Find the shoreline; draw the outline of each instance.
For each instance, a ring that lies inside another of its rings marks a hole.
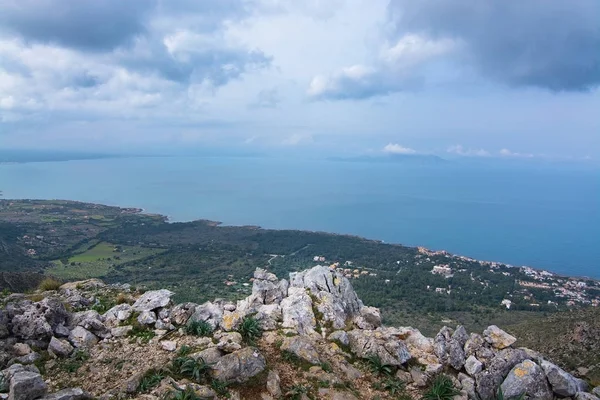
[[[510,263],[499,261],[493,261],[483,260],[441,249],[433,249],[420,245],[409,245],[370,238],[356,234],[334,232],[305,229],[283,228],[271,228],[253,224],[242,225],[233,223],[226,223],[214,219],[202,218],[173,221],[171,216],[157,212],[149,212],[147,208],[130,206],[123,206],[76,200],[52,199],[0,198],[0,200],[11,201],[11,200],[20,201],[51,201],[71,202],[117,208],[124,211],[162,218],[164,222],[169,224],[180,223],[202,222],[217,227],[222,226],[224,227],[247,228],[274,231],[306,232],[327,235],[342,236],[394,246],[400,246],[417,250],[420,254],[431,255],[445,255],[451,258],[457,258],[464,261],[475,262],[492,267],[496,265],[522,269],[528,268],[535,271],[548,273],[555,277],[561,278],[578,279],[586,279],[600,282],[600,277],[597,278],[584,275],[566,275],[562,273],[553,272],[551,269],[526,265],[517,265]]]

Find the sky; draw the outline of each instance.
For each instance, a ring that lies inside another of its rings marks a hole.
[[[0,148],[55,149],[140,152],[215,149],[222,151],[350,155],[425,154],[470,158],[583,160],[600,159],[600,0],[243,0],[0,0]]]

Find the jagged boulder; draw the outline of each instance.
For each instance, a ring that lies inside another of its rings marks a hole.
[[[47,391],[47,386],[42,377],[39,373],[27,371],[20,371],[13,374],[10,380],[9,393],[8,400],[31,400],[36,399],[45,395]]]
[[[511,335],[499,328],[495,325],[491,325],[483,331],[483,338],[495,348],[501,350],[510,346],[515,343],[517,339]]]
[[[221,325],[223,321],[224,311],[221,305],[211,302],[207,302],[203,304],[195,307],[195,311],[187,321],[203,321],[209,323],[214,330]],[[231,328],[234,329],[233,325]]]
[[[371,330],[380,327],[382,323],[381,318],[380,310],[375,307],[364,306],[359,309],[359,314],[354,317],[353,321],[355,325],[361,329],[369,329]]]
[[[490,399],[495,397],[503,381],[513,367],[529,358],[526,352],[520,349],[507,348],[498,352],[489,362],[484,370],[475,375],[477,392],[482,399]]]
[[[504,397],[509,399],[524,396],[528,398],[539,400],[553,400],[553,393],[541,367],[531,360],[526,360],[517,365],[511,370],[501,386]]]
[[[346,321],[360,315],[360,311],[363,306],[362,302],[357,296],[348,279],[344,277],[341,273],[324,266],[316,266],[308,270],[290,274],[290,289],[294,287],[306,289],[315,298],[317,310],[322,314],[322,321],[331,323],[334,329],[340,329],[345,327]],[[369,314],[368,309],[364,314]]]
[[[316,365],[320,364],[321,362],[318,351],[314,343],[311,339],[306,336],[294,336],[285,338],[281,347],[281,350],[290,352],[294,354],[303,360],[309,363]]]
[[[129,319],[133,313],[133,310],[131,305],[124,303],[113,307],[103,314],[104,323],[108,327],[116,327],[120,323]]]
[[[455,330],[447,344],[447,360],[449,365],[456,370],[460,371],[463,367],[465,363],[465,356],[464,347],[469,337],[464,327],[465,326],[458,326],[456,330]]]
[[[282,300],[281,305],[283,322],[281,327],[294,329],[300,334],[310,334],[315,332],[316,324],[316,319],[312,309],[312,300],[304,288],[296,287],[290,287],[288,291],[288,297]]]
[[[209,364],[215,364],[223,357],[225,353],[220,350],[216,347],[210,347],[208,348],[193,354],[189,356],[196,360],[202,359],[205,362]]]
[[[471,376],[474,376],[483,370],[483,365],[475,356],[471,355],[466,359],[465,364],[465,369],[467,373]]]
[[[22,302],[16,307],[12,307],[12,312],[16,314],[12,317],[12,330],[14,335],[20,339],[29,340],[48,340],[54,334],[53,329],[60,324],[65,324],[69,315],[64,306],[60,301],[49,298],[44,298],[43,300],[34,303],[30,302]]]
[[[145,292],[133,305],[132,309],[137,312],[148,311],[152,311],[162,307],[165,307],[169,304],[174,293],[170,291],[165,289],[157,290]]]
[[[252,290],[253,302],[254,304],[259,305],[279,304],[282,299],[286,297],[289,284],[285,279],[278,281],[277,277],[272,273],[270,273],[258,267],[254,273],[254,278]]]
[[[557,366],[543,359],[540,364],[555,394],[562,397],[572,397],[579,391],[578,384],[574,377]]]
[[[224,356],[213,366],[213,378],[229,383],[236,382],[241,383],[246,381],[264,370],[266,366],[265,359],[256,348],[249,347]]]
[[[152,325],[156,323],[157,319],[156,314],[152,311],[142,311],[138,317],[137,320],[139,324],[144,325]]]
[[[80,348],[88,348],[94,346],[100,340],[94,334],[84,328],[80,326],[76,326],[71,332],[69,336],[69,340],[75,347]]]
[[[349,344],[352,351],[355,355],[362,358],[366,358],[372,355],[378,355],[383,363],[386,364],[399,366],[407,362],[411,357],[407,347],[403,340],[399,339],[403,333],[395,328],[379,328],[375,330],[366,330],[356,329],[348,332]]]

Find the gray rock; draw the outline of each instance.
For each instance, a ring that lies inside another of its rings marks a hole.
[[[21,371],[14,374],[10,382],[8,400],[31,400],[36,399],[45,395],[47,391],[47,386],[39,373],[37,373],[26,371]]]
[[[98,338],[93,334],[84,328],[80,326],[76,326],[71,332],[69,336],[69,340],[75,347],[80,348],[92,347],[98,342]]]
[[[347,332],[346,332],[342,330],[332,332],[328,337],[328,340],[333,341],[337,341],[343,345],[348,346],[349,344],[349,340]]]
[[[18,338],[27,340],[30,339],[37,339],[46,340],[53,336],[53,329],[60,324],[65,324],[69,315],[61,302],[54,299],[47,298],[35,303],[27,302],[22,302],[17,305],[13,305],[12,308],[7,305],[7,312],[15,314],[12,320],[12,330],[14,335]]]
[[[494,347],[500,350],[510,346],[515,343],[517,339],[511,335],[499,328],[495,325],[492,325],[484,330],[483,335],[484,339]]]
[[[447,361],[450,366],[456,370],[460,371],[463,367],[465,363],[465,358],[464,347],[469,337],[464,327],[462,326],[458,326],[447,343]]]
[[[175,294],[171,291],[164,289],[160,289],[162,290],[149,291],[145,293],[134,303],[132,307],[134,311],[140,312],[145,311],[151,311],[162,307],[166,307],[170,302],[170,298]]]
[[[224,382],[236,382],[240,383],[244,382],[263,371],[266,366],[266,362],[264,358],[256,348],[248,347],[236,352],[223,356],[216,364],[213,368],[213,377]]]
[[[137,320],[141,325],[152,325],[157,321],[156,314],[152,311],[142,311],[138,317]]]
[[[62,324],[58,324],[53,330],[56,337],[65,337],[65,338],[69,336],[70,332],[69,328]]]
[[[314,365],[317,365],[321,363],[321,361],[319,357],[319,353],[313,341],[305,336],[294,336],[285,338],[281,347],[281,350],[290,352],[294,354],[300,358]]]
[[[122,337],[126,336],[133,330],[133,326],[129,325],[125,325],[127,326],[122,326],[116,327],[111,329],[111,335],[114,337]]]
[[[465,343],[464,349],[466,357],[468,357],[472,355],[476,356],[480,349],[486,345],[487,343],[484,338],[480,335],[476,333],[471,333],[469,339]]]
[[[361,329],[375,329],[381,326],[381,316],[379,308],[373,307],[364,306],[360,310],[358,315],[354,317],[354,321],[355,325]]]
[[[312,308],[312,300],[304,288],[294,287],[290,287],[288,291],[288,296],[281,301],[282,316],[283,318],[282,327],[295,329],[300,334],[306,334],[315,333],[316,321]]]
[[[158,330],[162,330],[169,331],[175,330],[175,326],[172,324],[164,321],[158,318],[155,324],[155,328]]]
[[[474,376],[483,370],[483,365],[475,356],[471,355],[472,356],[469,356],[465,362],[465,369],[467,373],[471,376]]]
[[[32,352],[32,350],[30,346],[24,343],[15,343],[12,347],[13,353],[17,356],[21,356],[26,355]]]
[[[201,351],[190,355],[190,357],[196,360],[202,359],[205,362],[209,364],[215,364],[225,355],[222,351],[215,347],[210,347]]]
[[[592,390],[592,394],[594,394],[596,396],[600,397],[600,386],[597,387],[596,387]]]
[[[573,397],[578,391],[578,386],[574,377],[555,365],[543,359],[540,364],[551,386],[554,393],[562,397]]]
[[[527,354],[523,350],[508,348],[498,352],[486,365],[486,369],[475,375],[476,387],[478,395],[483,399],[494,399],[500,386],[512,368],[528,358]]]
[[[404,341],[399,338],[399,336],[394,328],[379,328],[375,330],[362,330],[358,329],[348,332],[349,344],[352,351],[357,357],[366,358],[373,354],[378,355],[384,364],[399,366],[410,360],[411,356]]]
[[[90,400],[94,398],[91,395],[82,389],[80,388],[71,388],[65,389],[59,391],[52,394],[47,395],[39,400]]]
[[[321,314],[324,322],[330,322],[334,329],[340,329],[345,327],[345,323],[347,319],[352,319],[360,314],[360,310],[363,306],[362,301],[360,301],[348,279],[344,277],[341,273],[324,266],[317,266],[308,270],[290,274],[290,287],[288,294],[292,288],[306,288],[317,300],[316,307]]]
[[[267,377],[267,381],[266,386],[268,391],[273,398],[279,398],[282,396],[282,392],[280,384],[280,378],[277,372],[273,370],[270,370]]]
[[[9,336],[10,333],[8,327],[9,323],[9,319],[7,313],[3,311],[5,310],[0,310],[0,339],[3,339]]]
[[[195,307],[195,310],[191,317],[187,321],[204,321],[211,325],[212,328],[215,329],[222,323],[223,319],[224,311],[222,307],[218,304],[210,302],[207,302],[203,304]]]
[[[177,343],[174,341],[170,341],[166,340],[168,341],[161,341],[160,344],[163,350],[171,352],[173,352],[175,351],[177,347]]]
[[[577,386],[577,391],[580,392],[588,392],[590,391],[590,387],[588,383],[582,379],[578,378],[574,378],[575,382]],[[599,393],[594,393],[598,396],[600,394],[600,390],[599,389]]]
[[[133,312],[132,306],[128,304],[124,303],[111,308],[107,312],[103,314],[104,321],[107,326],[114,327],[118,325],[121,322],[128,320],[131,316]]]
[[[279,304],[269,304],[267,305],[261,305],[256,308],[256,313],[254,318],[258,320],[263,330],[267,331],[277,329],[278,323],[282,321],[282,316],[283,316],[281,308]]]
[[[59,339],[52,337],[48,346],[48,350],[58,357],[65,357],[69,356],[74,349],[68,341],[63,339]]]
[[[554,396],[542,369],[534,362],[530,360],[526,360],[517,365],[511,370],[501,386],[504,397],[509,399],[514,398],[518,398],[524,395],[528,398],[539,400],[553,400]]]
[[[72,323],[73,326],[78,326],[82,327],[100,337],[105,338],[109,336],[110,330],[105,326],[103,322],[103,317],[99,313],[94,310],[87,310],[89,311],[84,311],[73,314]]]
[[[446,363],[448,356],[448,350],[449,342],[453,333],[452,329],[444,325],[435,337],[433,345],[434,347],[434,353],[442,363]]]
[[[10,363],[16,363],[20,364],[25,365],[33,364],[41,358],[40,354],[36,352],[33,352],[16,358],[10,361]]]
[[[585,392],[579,392],[574,396],[575,400],[599,400],[599,397],[598,397],[591,393]]]
[[[188,302],[177,305],[173,307],[170,314],[170,318],[173,323],[177,325],[185,325],[190,317],[194,314],[197,305],[194,303]]]
[[[254,278],[252,290],[253,299],[252,302],[255,305],[262,305],[279,304],[283,298],[287,296],[287,292],[289,284],[285,279],[279,282],[274,274],[267,272],[261,268],[257,268],[254,274]]]
[[[475,385],[475,380],[465,374],[459,373],[458,378],[461,385],[462,390],[466,393],[469,400],[480,400],[476,392]]]

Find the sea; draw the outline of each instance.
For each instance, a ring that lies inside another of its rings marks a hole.
[[[351,234],[387,242],[447,251],[481,260],[504,262],[516,266],[525,265],[571,276],[586,276],[600,278],[600,168],[575,168],[549,165],[444,163],[436,164],[387,163],[258,157],[178,157],[139,157],[0,164],[0,189],[4,198],[68,199],[127,207],[143,208],[147,212],[167,215],[171,221],[214,220],[229,225],[258,225],[266,228],[307,230]]]

